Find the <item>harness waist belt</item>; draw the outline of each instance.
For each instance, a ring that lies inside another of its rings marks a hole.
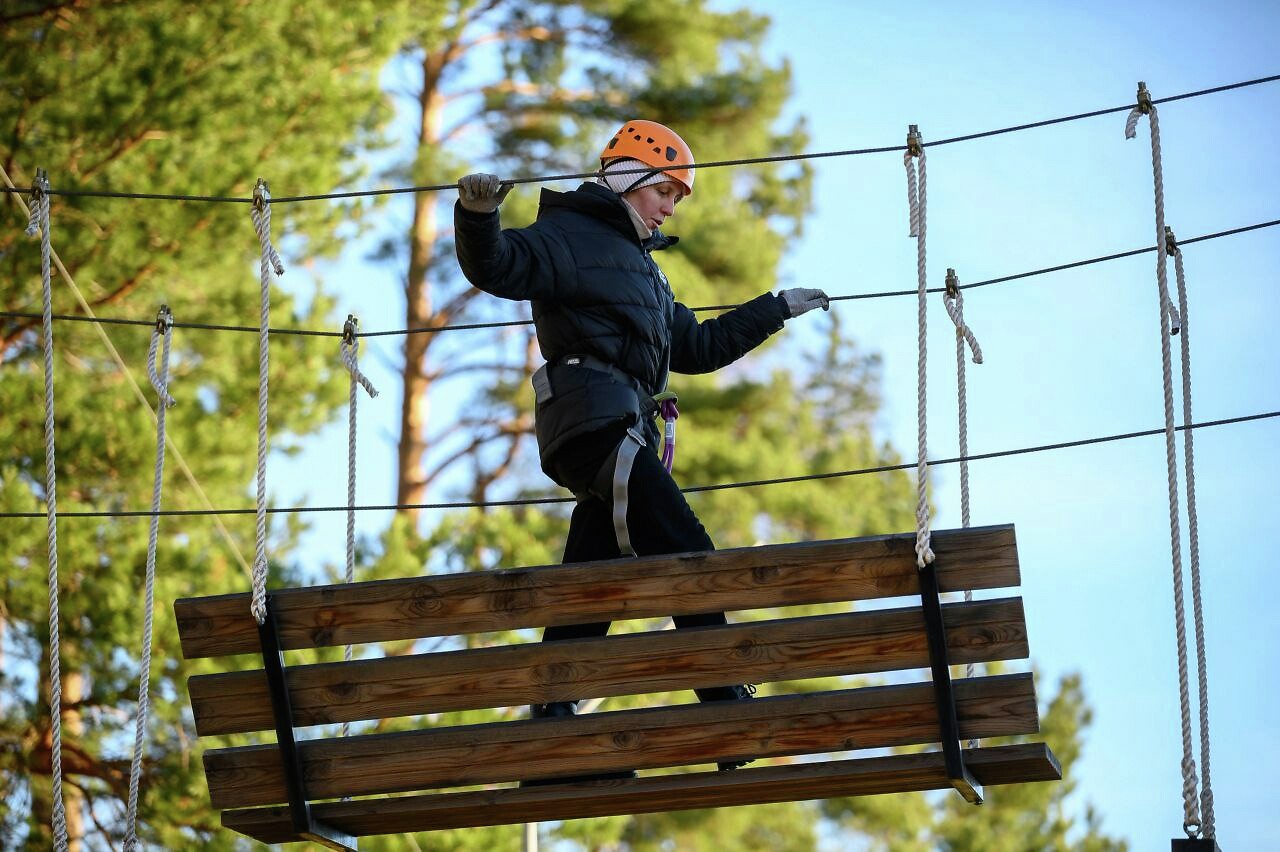
[[[639,380],[615,366],[591,355],[569,355],[559,360],[558,364],[565,366],[579,366],[609,374],[617,381],[634,387],[641,395],[642,399],[649,397],[649,394],[645,392]]]

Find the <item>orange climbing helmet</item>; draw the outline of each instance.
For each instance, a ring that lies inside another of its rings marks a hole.
[[[662,124],[645,120],[633,120],[625,123],[609,141],[600,155],[602,168],[619,159],[634,159],[663,173],[682,186],[685,196],[693,194],[694,170],[686,166],[695,162],[690,148],[678,134]],[[643,179],[644,175],[636,174],[637,179]]]

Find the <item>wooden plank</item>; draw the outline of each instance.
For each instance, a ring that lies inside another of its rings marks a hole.
[[[938,728],[932,683],[917,683],[739,701],[599,713],[576,718],[541,719],[300,742],[304,778],[309,798],[323,799],[615,771],[894,746],[936,741]],[[1015,674],[956,681],[957,711],[962,738],[1029,734],[1039,730],[1032,675]],[[285,795],[278,748],[273,744],[207,751],[203,758],[212,801],[219,809],[280,803]]]
[[[917,591],[913,533],[618,560],[279,590],[272,593],[284,649],[363,643],[554,625],[788,605],[883,598],[913,594]],[[1019,585],[1015,535],[1012,525],[933,532],[932,539],[942,591],[1007,587]],[[175,609],[185,658],[256,652],[259,648],[255,623],[249,614],[249,594],[176,600]]]
[[[587,698],[928,667],[928,649],[920,607],[911,607],[552,643],[534,643],[462,651],[292,667],[287,671],[295,723],[299,726]],[[1026,658],[1028,652],[1022,602],[1017,597],[944,606],[951,660],[957,664]],[[258,670],[192,677],[188,687],[197,730],[201,736],[273,729],[274,723],[265,674]]]
[[[356,837],[515,823],[600,817],[621,814],[659,812],[949,788],[941,752],[913,754],[748,768],[732,772],[705,772],[651,776],[621,781],[488,790],[321,803],[311,806],[314,817]],[[965,752],[966,764],[982,786],[1061,780],[1059,761],[1043,743],[994,746]],[[268,844],[296,841],[285,806],[225,812],[221,824]]]

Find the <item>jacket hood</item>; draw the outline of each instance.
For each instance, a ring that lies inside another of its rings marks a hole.
[[[645,240],[640,239],[623,200],[611,190],[595,182],[585,182],[576,189],[565,193],[543,188],[541,192],[537,219],[541,219],[562,210],[570,211],[591,216],[614,228],[648,251],[662,250],[676,244],[680,237],[666,235],[657,229]]]

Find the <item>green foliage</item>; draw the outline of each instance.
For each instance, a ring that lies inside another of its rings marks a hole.
[[[269,179],[276,195],[340,187],[362,174],[354,152],[370,143],[390,112],[378,87],[378,70],[396,46],[403,7],[379,2],[230,4],[143,0],[108,4],[26,4],[0,15],[0,163],[18,185],[29,184],[35,166],[47,168],[53,188],[247,195],[259,174]],[[100,316],[147,317],[166,301],[179,321],[258,324],[257,246],[246,205],[133,201],[54,196],[51,241],[86,298]],[[121,834],[136,693],[147,519],[63,519],[59,524],[62,666],[69,684],[83,678],[86,695],[65,719],[65,752],[87,755],[69,775],[69,812],[101,848]],[[225,536],[209,517],[163,520],[160,526],[151,737],[140,811],[142,840],[159,848],[230,848],[234,843],[211,814],[185,704],[185,678],[208,666],[179,660],[170,601],[183,595],[245,590],[240,560],[253,558],[253,517],[224,517]],[[137,510],[149,505],[156,428],[94,329],[78,322],[55,325],[59,510]],[[0,846],[47,848],[48,752],[35,747],[50,725],[45,688],[47,621],[44,520],[7,521],[1,528],[6,663],[3,727],[0,765],[4,789]],[[170,378],[178,404],[168,415],[169,433],[213,505],[249,506],[256,444],[256,336],[177,329]],[[43,511],[43,410],[37,321],[5,319],[0,327],[0,440],[8,450],[0,466],[0,509]],[[282,335],[271,340],[271,388],[271,427],[273,447],[281,448],[330,419],[346,395],[329,342]],[[5,194],[0,244],[0,305],[7,311],[40,311],[39,242],[22,236],[25,221],[14,198]],[[361,221],[364,206],[276,205],[275,220],[285,262],[334,252],[339,224]],[[319,292],[304,303],[273,292],[273,326],[336,326],[331,299]],[[108,326],[107,334],[151,400],[145,369],[149,328]],[[301,527],[292,521],[271,524],[274,583],[296,576],[287,555]],[[205,508],[170,452],[165,479],[165,508]],[[68,283],[54,275],[54,313],[81,313]]]
[[[388,176],[398,182],[443,183],[480,166],[510,176],[592,170],[601,141],[625,118],[648,117],[676,126],[703,161],[799,152],[807,142],[802,121],[781,127],[790,71],[760,54],[769,19],[743,11],[715,12],[702,0],[544,0],[537,2],[178,3],[173,0],[135,0],[124,4],[19,4],[0,14],[0,163],[20,186],[42,165],[56,188],[246,195],[261,174],[277,197],[353,186],[393,109],[378,84],[388,60],[421,69],[421,91],[407,101],[430,117],[451,97],[464,117],[416,147]],[[678,377],[682,414],[676,474],[682,483],[708,484],[895,464],[899,456],[873,437],[880,367],[832,318],[810,316],[791,325],[773,350],[715,377]],[[245,205],[56,198],[53,243],[95,311],[106,316],[147,316],[164,300],[181,321],[257,324],[256,246]],[[98,846],[120,839],[135,690],[147,519],[64,519],[59,525],[64,673],[85,688],[64,735],[85,761],[69,774],[74,811],[91,814]],[[245,590],[254,537],[252,516],[198,517],[161,521],[150,740],[142,809],[141,839],[156,848],[242,848],[210,811],[186,700],[185,679],[215,666],[179,658],[170,602],[176,597]],[[660,259],[682,302],[694,305],[740,302],[776,286],[778,263],[809,209],[811,173],[803,163],[700,170],[695,193],[670,224],[683,241]],[[4,665],[0,688],[0,847],[48,848],[48,733],[44,521],[30,518],[2,526]],[[59,505],[63,511],[142,508],[150,496],[155,427],[90,326],[57,324]],[[257,353],[255,336],[179,329],[175,336],[169,431],[214,506],[250,506],[256,435]],[[529,337],[441,335],[431,367],[460,378],[459,364],[499,364],[459,412],[438,412],[432,429],[463,437],[437,446],[433,464],[466,466],[464,492],[476,496],[546,492],[530,449]],[[697,494],[693,504],[721,546],[909,530],[914,502],[907,474],[892,473]],[[361,576],[370,579],[556,562],[567,526],[566,506],[470,511],[433,518],[425,527],[403,514],[361,549]],[[952,805],[910,795],[827,806],[830,819],[910,848],[1056,848],[1074,829],[1062,810],[1066,784],[1009,791],[989,830],[949,817]],[[817,805],[786,803],[752,808],[646,815],[543,825],[544,840],[581,849],[815,849]],[[6,318],[0,328],[0,444],[0,510],[43,509],[42,389],[37,321]],[[271,340],[272,446],[291,452],[343,405],[347,377],[336,374],[332,340],[278,335]],[[378,207],[354,202],[274,205],[284,261],[330,255],[369,224]],[[433,250],[416,255],[400,243],[381,246],[379,260],[417,259],[447,320],[511,318],[517,307],[474,295],[456,273],[446,235],[432,228],[420,233]],[[5,196],[0,243],[0,303],[7,312],[39,308],[38,251],[12,198]],[[366,849],[482,850],[520,848],[520,825],[364,840]],[[1075,758],[1087,712],[1077,686],[1061,692],[1044,721],[1064,765]],[[337,327],[332,298],[320,287],[306,299],[272,293],[273,326]],[[291,553],[302,522],[271,521],[272,584],[297,583],[304,575]],[[142,388],[148,329],[109,327],[108,333]],[[165,508],[205,508],[171,453],[165,480]],[[492,721],[524,710],[391,720],[378,729]],[[536,193],[522,188],[503,207],[507,225],[526,224],[536,213]],[[447,637],[383,648],[386,654],[428,652],[457,646]],[[55,281],[54,311],[80,311],[65,282]],[[485,645],[531,640],[526,631],[477,637]],[[1090,824],[1085,848],[1115,848]],[[615,698],[610,707],[661,699]],[[447,192],[426,205],[451,205]]]

